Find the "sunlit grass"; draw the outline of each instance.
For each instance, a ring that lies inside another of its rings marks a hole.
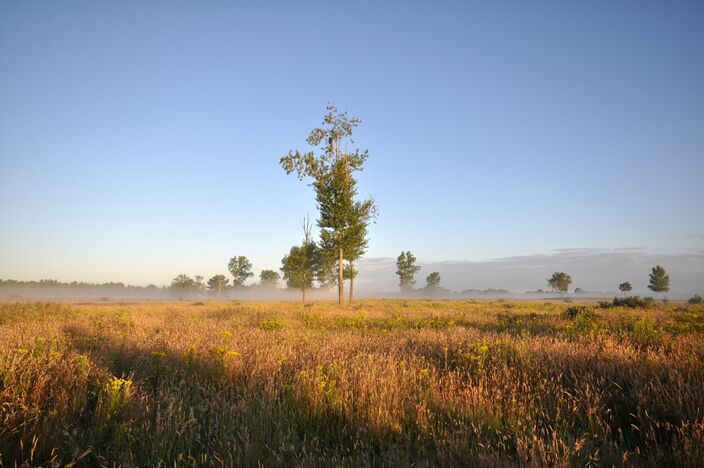
[[[194,465],[475,465],[607,465],[636,464],[698,465],[704,456],[704,307],[673,303],[645,309],[614,308],[554,302],[420,301],[363,301],[341,308],[329,303],[206,302],[114,303],[0,303],[0,452],[3,463],[53,464]]]

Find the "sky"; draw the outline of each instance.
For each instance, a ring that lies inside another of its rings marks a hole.
[[[309,150],[305,138],[319,124],[329,101],[363,121],[355,133],[355,145],[371,154],[359,179],[360,196],[373,196],[379,207],[359,281],[370,289],[395,287],[393,260],[401,250],[412,250],[420,264],[439,268],[446,284],[458,289],[480,287],[544,288],[547,271],[566,266],[581,272],[574,282],[607,291],[619,273],[646,276],[653,259],[674,271],[673,290],[700,292],[704,287],[704,183],[704,3],[699,1],[491,2],[362,2],[8,1],[0,3],[0,278],[167,284],[178,273],[208,276],[226,272],[229,257],[246,254],[256,271],[279,268],[281,257],[302,238],[301,219],[317,215],[312,188],[281,170],[278,159],[292,149]],[[645,259],[632,273],[619,258],[623,250]],[[583,269],[597,251],[609,274],[596,267]],[[517,276],[527,261],[535,268]],[[565,252],[570,252],[571,264],[561,262]]]

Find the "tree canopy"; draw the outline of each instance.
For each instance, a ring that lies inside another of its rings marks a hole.
[[[179,274],[172,280],[171,284],[171,288],[179,290],[194,290],[198,288],[198,284],[196,280],[192,278],[185,274]]]
[[[399,285],[402,291],[408,291],[412,289],[416,282],[414,279],[415,274],[422,268],[415,265],[416,258],[410,251],[402,252],[398,257],[396,263],[397,270],[395,274],[399,276]]]
[[[432,290],[438,290],[440,287],[441,276],[440,276],[439,272],[431,272],[426,278],[426,288]]]
[[[549,287],[553,289],[556,292],[560,293],[561,296],[565,294],[568,290],[572,282],[571,277],[567,274],[563,272],[555,272],[552,277],[547,280]]]
[[[255,275],[251,272],[252,266],[251,262],[244,256],[235,256],[230,259],[228,266],[228,269],[233,277],[233,286],[238,287],[242,287],[247,279]]]
[[[281,277],[279,273],[274,270],[266,269],[261,271],[259,276],[261,285],[265,287],[274,288]]]
[[[376,217],[376,209],[372,198],[361,201],[354,200],[357,194],[355,172],[361,171],[368,156],[368,151],[347,150],[347,142],[353,143],[351,139],[354,129],[362,122],[358,119],[350,117],[344,112],[339,112],[334,105],[328,105],[323,121],[323,126],[312,130],[307,139],[308,144],[316,149],[303,153],[293,149],[279,161],[286,174],[296,173],[299,179],[311,178],[316,197],[316,202],[319,212],[317,224],[320,229],[320,246],[327,266],[331,266],[335,258],[337,273],[338,299],[341,304],[344,296],[344,261],[353,262],[366,252],[367,242],[367,226]]]
[[[670,279],[664,267],[660,265],[656,265],[652,270],[649,276],[649,283],[648,288],[653,291],[657,293],[662,297],[662,294],[668,292],[670,288]]]
[[[221,292],[227,285],[230,280],[221,274],[217,274],[212,277],[207,281],[208,289],[216,293],[219,298]]]
[[[619,290],[625,294],[631,291],[632,289],[632,287],[630,283],[629,282],[625,282],[620,284],[619,285]]]
[[[304,238],[301,245],[291,247],[289,253],[282,258],[282,266],[283,278],[286,282],[289,288],[300,289],[302,296],[302,302],[305,302],[306,294],[306,290],[312,288],[316,275],[319,270],[320,252],[316,244],[310,237],[310,228],[306,219],[303,224],[304,232]]]

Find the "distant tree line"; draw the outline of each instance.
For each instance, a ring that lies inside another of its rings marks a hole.
[[[33,297],[60,298],[64,297],[101,298],[158,297],[168,298],[170,294],[170,288],[165,286],[160,287],[153,284],[146,286],[134,286],[125,284],[121,282],[94,283],[84,282],[63,282],[53,279],[44,279],[36,281],[22,281],[10,279],[4,280],[0,279],[0,295],[10,298]]]

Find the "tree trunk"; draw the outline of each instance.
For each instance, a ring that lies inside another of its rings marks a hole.
[[[351,261],[349,262],[350,268],[350,278],[349,299],[349,303],[352,303],[353,299],[354,278],[354,271],[353,262]]]
[[[344,295],[344,277],[343,273],[344,267],[343,261],[344,261],[343,257],[344,253],[342,248],[339,248],[339,252],[338,275],[338,297],[339,305],[343,305]]]
[[[306,291],[305,288],[302,288],[302,304],[305,304],[306,295]]]

